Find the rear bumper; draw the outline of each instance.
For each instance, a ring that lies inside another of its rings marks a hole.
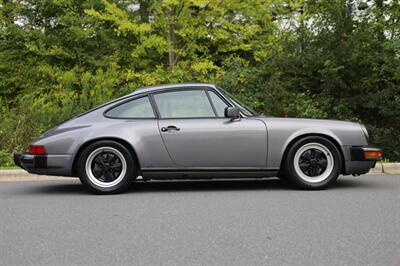
[[[72,159],[72,155],[35,155],[23,153],[14,153],[13,158],[15,164],[29,172],[29,173],[43,175],[69,176],[71,176]]]
[[[25,170],[37,168],[47,168],[47,155],[35,155],[19,153],[14,153],[13,160],[14,158],[14,163]]]
[[[382,159],[382,156],[365,156],[370,152],[377,152],[382,153],[382,150],[378,148],[364,147],[349,147],[348,151],[348,160],[345,161],[345,169],[344,174],[351,174],[356,175],[368,173],[370,169],[375,167],[376,162]]]

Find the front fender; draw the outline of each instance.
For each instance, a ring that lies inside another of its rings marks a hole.
[[[367,142],[359,124],[355,123],[339,121],[323,120],[301,119],[275,118],[265,118],[264,121],[266,122],[268,130],[268,160],[267,164],[269,168],[279,168],[285,151],[292,142],[302,136],[315,135],[325,136],[335,141],[342,151],[343,152],[345,146],[362,146],[367,145]]]

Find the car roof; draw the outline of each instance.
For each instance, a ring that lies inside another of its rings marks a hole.
[[[207,83],[180,83],[178,84],[166,84],[154,86],[145,87],[137,89],[137,90],[130,94],[129,95],[129,96],[152,92],[156,91],[169,90],[179,88],[184,89],[184,88],[203,87],[210,87],[215,88],[216,86],[215,84]]]
[[[97,110],[110,105],[112,104],[131,97],[136,95],[145,94],[150,92],[168,90],[172,90],[178,88],[185,89],[185,88],[189,89],[195,87],[205,87],[216,88],[218,87],[214,84],[210,83],[181,83],[177,84],[165,84],[154,86],[142,87],[131,93],[105,103],[87,111],[77,115],[74,117],[80,117]]]

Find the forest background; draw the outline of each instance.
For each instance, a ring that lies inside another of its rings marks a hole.
[[[1,0],[0,9],[0,166],[12,166],[11,152],[25,150],[30,142],[48,129],[70,117],[116,97],[132,92],[140,87],[165,83],[198,82],[216,83],[259,112],[272,116],[340,119],[364,123],[369,130],[372,144],[384,148],[387,160],[400,162],[400,0],[232,0],[115,0]]]

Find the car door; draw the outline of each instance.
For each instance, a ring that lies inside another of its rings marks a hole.
[[[190,88],[158,93],[153,95],[160,118],[158,122],[159,130],[166,148],[173,162],[179,167],[191,168],[196,167],[235,168],[266,168],[267,144],[267,133],[265,124],[258,119],[244,118],[233,121],[223,116],[223,111],[227,104],[215,91],[207,89]]]

